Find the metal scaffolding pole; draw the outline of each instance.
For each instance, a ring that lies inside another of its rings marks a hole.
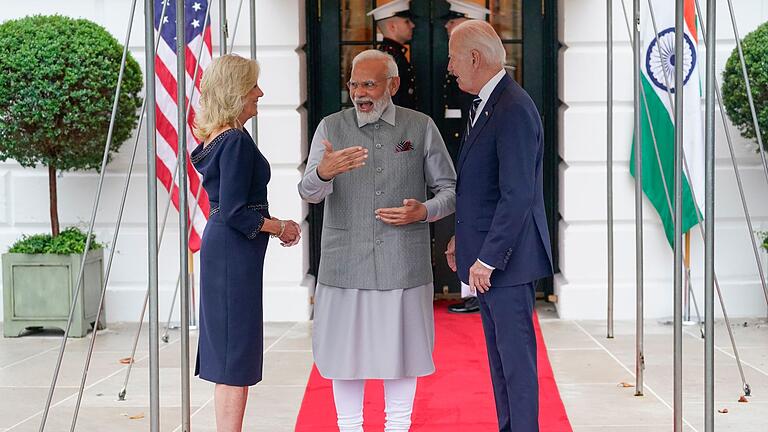
[[[237,12],[234,26],[229,47],[229,52],[232,53],[234,49],[234,46],[237,32],[241,15],[243,5],[244,1],[240,0],[239,3]]]
[[[142,327],[146,308],[147,308],[149,293],[149,287],[146,292],[138,323],[137,330],[133,341],[131,354],[129,357],[130,360],[126,369],[126,375],[123,386],[118,394],[118,401],[124,401],[127,390],[127,386],[133,365],[133,360],[135,356]],[[139,119],[135,136],[134,147],[137,147],[140,138],[140,134],[144,121],[147,105],[147,99],[145,96],[140,112]],[[167,3],[163,3],[158,27],[159,27],[155,40],[155,56],[157,53],[157,46],[161,33],[162,28],[164,24],[164,18],[166,14],[166,7]],[[160,233],[158,250],[162,241],[164,226]],[[166,207],[166,217],[168,212]]]
[[[683,262],[682,231],[682,165],[684,130],[684,61],[685,25],[684,0],[675,0],[675,58],[679,60],[675,64],[674,93],[675,97],[674,118],[675,127],[674,164],[674,236],[673,240],[674,248],[674,327],[673,331],[674,337],[674,370],[673,385],[674,395],[673,400],[674,432],[683,432],[682,369],[683,351],[682,342],[682,292]]]
[[[768,301],[768,285],[766,281],[765,274],[759,250],[759,247],[754,235],[754,230],[751,216],[745,194],[739,166],[736,158],[727,115],[723,105],[723,100],[720,87],[715,80],[715,96],[721,116],[728,145],[731,159],[736,179],[746,223],[761,284],[767,303]],[[701,8],[698,0],[695,1],[699,17],[702,17]],[[702,35],[706,38],[707,33],[706,28],[702,25],[701,27]],[[748,388],[744,390],[749,394]]]
[[[256,0],[250,0],[250,54],[252,60],[257,60],[257,29]],[[252,137],[257,147],[259,142],[258,137],[258,123],[257,116],[255,116],[251,119],[252,131]]]
[[[189,215],[187,189],[188,174],[187,169],[186,110],[181,102],[186,100],[186,74],[185,0],[176,0],[176,46],[177,68],[177,98],[178,104],[177,115],[177,162],[179,173],[178,198],[179,208],[180,254],[180,288],[181,294],[180,321],[181,357],[180,362],[181,384],[181,414],[182,432],[190,432],[190,386],[189,337],[189,270],[188,219]]]
[[[613,31],[612,27],[613,17],[613,0],[607,0],[607,18],[606,22],[607,48],[607,101],[606,105],[607,113],[607,132],[606,136],[607,140],[606,170],[607,182],[607,281],[607,338],[614,338],[614,228],[613,205]]]
[[[59,350],[57,360],[39,427],[40,432],[44,431],[50,410],[66,347],[69,333],[73,320],[77,299],[83,284],[83,278],[87,255],[92,242],[92,237],[104,182],[109,155],[118,108],[121,89],[128,52],[128,46],[135,10],[136,2],[134,1],[131,6],[128,25],[115,92],[108,131],[99,172],[100,173],[96,195],[94,201],[82,257],[79,270],[66,325]],[[88,362],[92,353],[95,334],[98,328],[103,297],[103,292],[99,309],[94,326],[88,357]],[[81,396],[82,389],[79,395],[75,413],[72,420],[72,429],[74,429]],[[83,385],[87,374],[87,361],[83,375],[82,381]]]
[[[705,394],[704,415],[705,432],[714,432],[714,284],[714,260],[715,184],[715,80],[716,45],[715,35],[716,25],[716,0],[707,0],[707,25],[709,32],[706,39],[708,48],[706,52],[705,81],[705,287],[704,299],[705,319],[705,348],[704,352],[705,374]]]
[[[758,150],[761,157],[765,177],[768,183],[768,162],[766,159],[764,144],[762,138],[762,132],[760,127],[756,108],[751,88],[751,84],[744,55],[740,36],[736,20],[734,8],[731,0],[727,0],[732,27],[744,79],[746,92],[754,125],[758,146]],[[760,274],[761,282],[766,300],[768,304],[768,288],[765,281],[765,275],[760,267]],[[757,266],[761,266],[759,262]]]
[[[149,301],[149,317],[150,403],[150,432],[160,432],[159,376],[158,273],[157,199],[156,150],[156,118],[155,81],[154,0],[145,0],[145,51],[146,69],[145,67],[147,110],[147,176],[148,222],[148,279]]]
[[[147,290],[140,312],[137,329],[134,336],[131,353],[128,359],[134,359],[143,324],[144,315],[148,302],[149,291]],[[170,193],[165,206],[163,220],[159,231],[158,246],[158,250],[162,245],[172,198]],[[127,367],[123,385],[118,394],[118,400],[124,401],[127,393],[127,387],[132,370],[133,363],[131,360]],[[198,51],[195,63],[195,71],[193,75],[193,82],[197,82],[198,67],[205,41],[201,39],[201,44]],[[155,41],[157,46],[162,28],[164,24],[165,10],[167,3],[163,3],[159,27]],[[141,111],[137,130],[140,131],[146,110],[146,100],[145,98]],[[177,279],[173,299],[171,303],[168,322],[170,322],[172,312],[179,286],[179,282]],[[207,27],[210,19],[211,5],[212,2],[208,2],[203,28]],[[187,117],[191,108],[191,102],[194,95],[195,88],[194,86],[186,104]],[[174,169],[171,184],[175,184],[177,179],[179,158],[178,157]],[[166,325],[166,331],[161,339],[166,343],[168,340],[168,325]],[[199,197],[202,186],[201,181],[195,199],[195,203],[199,202]],[[196,204],[190,220],[194,221],[196,214],[197,206]],[[137,131],[136,138],[136,143],[140,139]]]
[[[744,192],[743,183],[741,179],[740,170],[736,159],[728,119],[723,104],[719,85],[715,79],[713,82],[716,102],[717,102],[726,138],[735,175],[749,234],[755,255],[758,270],[764,292],[766,289],[766,282],[763,276],[762,266],[757,249],[757,244],[753,234],[753,230],[751,222],[751,218]],[[746,382],[738,350],[736,350],[736,345],[729,318],[725,311],[724,299],[721,292],[716,274],[714,277],[714,282],[719,301],[723,310],[725,324],[734,349],[734,355],[736,359],[744,386],[744,393],[747,397],[751,395],[751,388]],[[702,14],[699,2],[695,0],[697,12],[700,23]],[[707,33],[706,28],[702,23],[701,30],[703,36],[707,41]]]
[[[221,57],[222,56],[227,54],[227,47],[228,31],[227,27],[226,4],[226,0],[220,0],[219,5],[219,24],[220,44],[219,49]]]
[[[643,238],[642,183],[642,164],[641,107],[641,84],[640,80],[641,70],[640,19],[640,0],[633,0],[633,25],[632,29],[633,37],[633,107],[635,151],[634,150],[635,164],[635,226],[636,244],[636,358],[636,396],[643,396],[644,350],[643,266]]]
[[[751,88],[751,84],[743,51],[742,44],[733,6],[732,0],[727,0],[734,37],[744,80],[747,97],[754,125],[756,137],[758,144],[758,148],[761,158],[764,174],[768,183],[768,162],[766,158],[761,129],[759,122],[756,108]],[[708,11],[709,9],[709,1],[708,3]]]
[[[108,285],[115,253],[129,188],[136,156],[138,145],[138,138],[134,143],[128,169],[126,175],[114,231],[109,254],[105,271],[104,281],[101,290],[100,298],[95,320],[96,324],[100,321],[104,306],[104,301]],[[74,432],[76,426],[83,395],[92,355],[94,349],[98,331],[98,325],[96,325],[92,332],[84,366],[81,376],[81,380],[77,395],[77,398],[71,424],[70,431]],[[123,64],[124,64],[134,18],[137,0],[133,0],[129,17],[128,29],[125,42]],[[118,93],[119,95],[120,78],[118,81]]]
[[[743,386],[746,396],[751,394],[750,386],[747,383],[735,338],[730,323],[730,319],[728,315],[716,273],[713,277],[715,289],[718,296],[725,323]],[[667,192],[668,188],[659,157],[658,147],[654,138],[654,145],[663,181],[671,218],[675,218],[672,214],[672,204]],[[659,39],[659,30],[656,21],[654,8],[652,0],[648,0],[648,5],[651,18],[656,36],[657,48],[661,45]],[[669,100],[670,106],[674,107],[674,100],[671,92],[672,84],[668,81],[666,73],[664,77],[666,89],[666,93]],[[697,225],[703,241],[705,239],[705,231],[701,214],[700,212],[696,212],[697,220]],[[684,172],[688,178],[691,178],[686,156],[683,151],[683,164]],[[691,292],[691,298],[696,309],[697,315],[701,321],[695,295]],[[692,188],[691,192],[694,197],[694,201],[698,202],[696,189]],[[701,25],[702,34],[706,36],[705,26]],[[726,129],[726,136],[730,144],[730,134]],[[704,337],[704,329],[701,327],[702,337]],[[717,91],[717,83],[715,79],[714,83]],[[653,136],[653,129],[651,126],[651,133]],[[643,94],[645,98],[645,92],[643,88]],[[740,184],[738,189],[742,190]],[[651,123],[649,116],[648,122]]]

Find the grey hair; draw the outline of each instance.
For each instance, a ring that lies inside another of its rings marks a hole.
[[[500,38],[494,29],[488,22],[480,20],[468,20],[455,27],[451,35],[452,38],[460,38],[460,45],[469,50],[475,50],[479,51],[482,57],[493,66],[503,66],[506,61],[506,53]]]
[[[370,60],[382,60],[386,63],[388,77],[395,77],[399,76],[397,64],[391,55],[375,49],[370,49],[361,52],[355,56],[352,62],[352,70],[359,61]]]

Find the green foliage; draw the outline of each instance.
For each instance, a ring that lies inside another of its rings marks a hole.
[[[764,145],[768,151],[768,23],[764,23],[744,38],[742,44],[746,64],[750,81],[751,89],[757,112],[759,125]],[[739,129],[743,137],[756,141],[756,133],[748,101],[746,88],[737,49],[734,49],[726,64],[723,74],[723,82],[722,89],[725,108],[731,120]]]
[[[762,231],[757,233],[761,236],[760,237],[762,242],[761,246],[768,254],[768,231]]]
[[[122,55],[122,45],[102,27],[87,20],[57,16],[42,16],[38,15],[0,23],[0,160],[14,159],[24,167],[33,167],[40,164],[65,171],[70,170],[98,169],[103,155]],[[115,152],[130,135],[138,120],[137,111],[141,104],[142,75],[138,64],[129,53],[127,61],[110,152]]]
[[[57,236],[53,237],[49,234],[40,234],[29,236],[24,235],[20,240],[13,244],[9,250],[10,253],[34,254],[59,254],[63,255],[74,254],[82,254],[84,250],[86,241],[86,234],[76,227],[71,227],[64,230]],[[95,235],[91,235],[91,239],[90,250],[95,250],[103,248],[103,245],[95,241]]]

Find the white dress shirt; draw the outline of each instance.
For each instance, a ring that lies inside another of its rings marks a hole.
[[[490,79],[482,88],[477,96],[481,99],[481,101],[477,109],[475,117],[472,124],[474,126],[479,116],[478,114],[483,111],[485,105],[498,84],[502,79],[506,73],[506,71],[503,67],[499,72]]]

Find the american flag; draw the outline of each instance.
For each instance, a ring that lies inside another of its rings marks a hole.
[[[176,5],[174,0],[155,0],[155,29],[160,33],[155,64],[156,80],[157,177],[171,195],[174,205],[178,210],[178,178],[173,183],[173,173],[177,163],[177,79],[176,32]],[[208,0],[185,0],[186,81],[187,85],[186,89],[187,105],[191,95],[192,105],[188,111],[186,130],[188,149],[190,153],[199,142],[192,132],[196,111],[199,107],[199,87],[203,70],[212,62],[212,48],[210,23],[203,28],[208,7]],[[189,180],[187,186],[190,218],[195,215],[190,224],[189,248],[194,252],[200,249],[201,238],[210,209],[207,193],[202,189],[196,202],[195,198],[201,183],[201,176],[193,167],[187,154],[186,160]],[[198,69],[193,91],[192,83],[196,65]],[[165,16],[161,15],[165,6]]]

